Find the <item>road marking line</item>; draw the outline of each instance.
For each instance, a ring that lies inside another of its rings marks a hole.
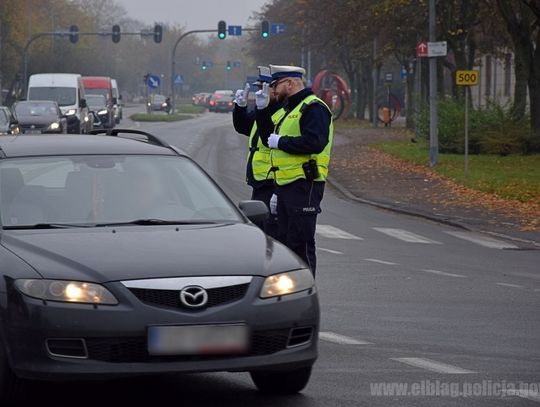
[[[430,273],[444,276],[458,278],[467,278],[467,276],[459,274],[450,273],[436,270],[426,269],[422,269],[421,271],[428,273]]]
[[[425,358],[390,358],[393,360],[410,365],[416,367],[439,373],[448,374],[471,374],[476,372],[440,362],[435,361]]]
[[[520,285],[515,284],[503,283],[496,283],[496,285],[503,286],[503,287],[507,287],[523,289],[524,287]]]
[[[369,258],[367,258],[362,260],[367,261],[381,264],[388,265],[400,265],[397,263],[395,263],[387,261],[375,259]]]
[[[343,345],[372,345],[373,343],[367,341],[357,340],[353,338],[331,332],[319,332],[319,339],[326,341],[335,343]]]
[[[442,244],[442,243],[407,231],[402,229],[388,228],[373,228],[375,230],[400,240],[412,243],[438,244]]]
[[[333,226],[329,225],[322,225],[320,224],[316,226],[316,232],[322,236],[327,238],[340,239],[363,240],[363,238],[353,235],[347,232]]]
[[[540,402],[540,393],[531,390],[521,389],[503,389],[503,393],[504,393],[508,396],[515,396],[528,399],[533,401]]]
[[[455,231],[446,231],[444,232],[455,237],[469,241],[475,243],[484,247],[498,249],[517,249],[518,246],[504,241],[481,235],[476,233]]]
[[[334,254],[343,254],[343,252],[333,250],[324,248],[317,247],[317,250],[319,250]]]

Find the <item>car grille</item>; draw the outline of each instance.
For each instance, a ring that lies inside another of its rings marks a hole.
[[[211,360],[235,357],[239,355],[191,355],[169,356],[154,356],[148,354],[146,337],[132,337],[128,338],[85,338],[88,354],[88,359],[114,363],[166,362],[190,361],[203,360]],[[255,331],[252,336],[250,349],[246,356],[253,356],[268,355],[286,349],[288,344],[290,333],[290,329]]]
[[[185,306],[180,302],[180,290],[174,290],[149,289],[141,288],[129,288],[130,291],[140,300],[144,303],[157,306],[183,309],[193,311],[193,309]],[[239,300],[243,298],[249,286],[249,283],[229,286],[207,289],[208,301],[205,306],[201,308],[197,308],[198,311],[211,307],[228,303]]]

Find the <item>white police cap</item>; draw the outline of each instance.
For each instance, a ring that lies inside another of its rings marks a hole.
[[[300,67],[295,66],[283,65],[270,65],[270,71],[273,82],[274,81],[281,78],[290,77],[295,77],[302,78],[306,73],[305,69]]]

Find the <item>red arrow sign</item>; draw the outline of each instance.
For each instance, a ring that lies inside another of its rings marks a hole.
[[[421,42],[417,44],[416,49],[416,56],[419,57],[428,57],[428,47],[426,42]]]

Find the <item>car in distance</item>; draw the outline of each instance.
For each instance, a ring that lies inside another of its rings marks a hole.
[[[93,114],[94,118],[94,129],[105,128],[110,128],[111,121],[111,117],[113,113],[109,104],[108,106],[105,96],[97,94],[94,95],[90,94],[86,97],[87,104],[91,113]]]
[[[9,107],[5,106],[0,106],[0,134],[20,134],[20,127],[17,121]]]
[[[22,133],[27,134],[60,133],[67,133],[68,126],[66,116],[63,115],[57,103],[54,101],[45,100],[41,101],[34,100],[32,101],[22,101],[14,103],[12,107],[20,127]]]
[[[157,94],[153,94],[149,96],[151,97],[147,103],[148,109],[151,111],[167,111],[167,98],[163,95]]]
[[[118,125],[123,117],[122,96],[119,91],[118,85],[116,79],[111,78],[112,93],[113,99],[112,98],[113,106],[113,114],[116,125],[117,123]]]
[[[232,112],[234,109],[234,101],[235,95],[232,90],[216,90],[212,95],[209,101],[209,110],[212,112]]]
[[[152,135],[134,130],[106,129],[107,135],[11,136],[0,137],[0,336],[0,405],[13,396],[19,379],[83,379],[179,372],[248,371],[261,392],[288,394],[300,391],[308,382],[317,354],[319,323],[319,303],[314,278],[304,262],[286,247],[266,235],[248,219],[260,221],[269,214],[265,204],[259,201],[241,201],[237,207],[190,157]]]

